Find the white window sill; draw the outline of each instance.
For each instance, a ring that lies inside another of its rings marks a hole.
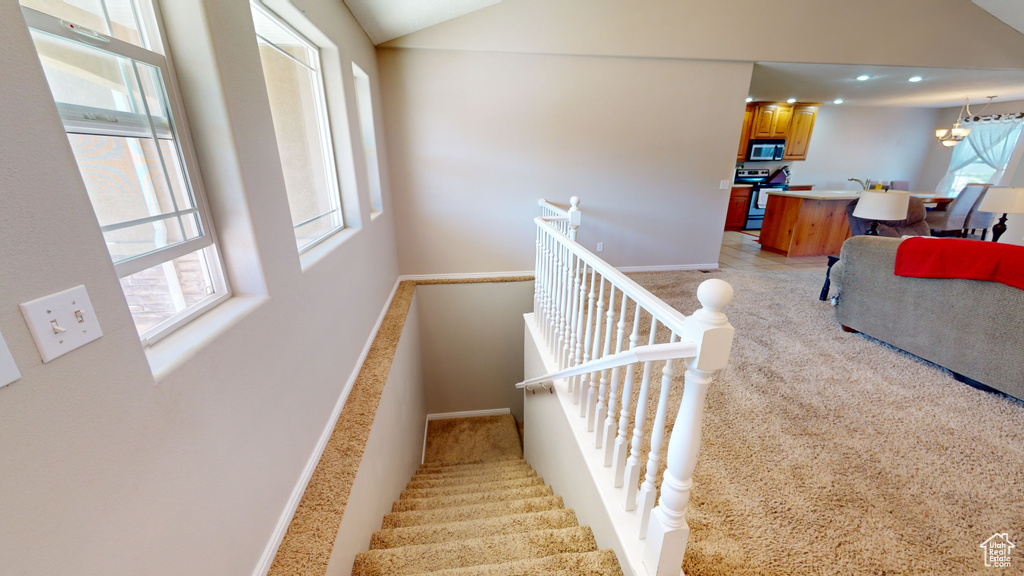
[[[375,220],[380,216],[383,214],[383,210],[378,210],[376,211],[371,211],[370,213],[370,217],[371,221]]]
[[[176,330],[145,350],[156,383],[160,382],[176,369],[195,356],[198,351],[213,341],[257,308],[270,297],[263,295],[257,296],[234,296]]]
[[[311,267],[321,260],[328,254],[337,248],[358,233],[361,228],[342,228],[333,234],[307,250],[300,255],[300,264],[303,271]]]

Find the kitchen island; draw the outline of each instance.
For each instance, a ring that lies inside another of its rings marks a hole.
[[[838,255],[843,242],[851,235],[846,213],[846,208],[850,201],[860,197],[860,193],[853,191],[800,191],[769,192],[759,243],[763,249],[791,257],[829,255]]]

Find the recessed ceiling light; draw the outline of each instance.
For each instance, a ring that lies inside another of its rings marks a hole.
[[[865,81],[871,78],[869,77],[871,76],[864,74],[866,75],[861,75],[857,77],[856,76],[856,80],[861,81]]]
[[[841,104],[845,101],[841,98],[838,98],[833,101],[834,104]]]
[[[921,76],[913,76],[908,79],[908,81],[914,83],[919,82],[923,79],[922,78]]]
[[[747,103],[749,103],[753,101],[753,98],[751,97],[747,97],[746,100]]]
[[[787,103],[793,104],[794,103],[797,101],[795,98],[791,98],[787,100]]]

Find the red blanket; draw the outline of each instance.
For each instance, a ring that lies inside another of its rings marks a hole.
[[[962,239],[941,239],[918,237],[902,241],[897,250],[894,273],[898,276],[925,278],[956,278],[998,282],[1024,290],[1024,246],[1013,245]]]

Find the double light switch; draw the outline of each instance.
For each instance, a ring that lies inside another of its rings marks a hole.
[[[52,360],[72,350],[101,337],[102,333],[84,284],[70,289],[21,304],[21,310],[44,363]]]

